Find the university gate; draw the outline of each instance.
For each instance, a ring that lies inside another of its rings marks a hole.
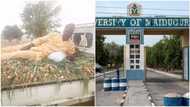
[[[146,62],[145,57],[146,57],[144,49],[144,35],[167,35],[165,34],[172,35],[179,35],[182,41],[183,55],[183,77],[185,80],[189,80],[190,76],[190,68],[189,49],[190,51],[189,44],[189,17],[96,17],[96,36],[107,35],[126,35],[126,42],[124,50],[124,66],[126,73],[126,78],[129,80],[145,80],[145,68]]]

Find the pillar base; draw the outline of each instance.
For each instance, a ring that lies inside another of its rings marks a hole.
[[[145,75],[144,70],[127,70],[126,74],[127,76],[126,75],[127,79],[128,80],[145,80]]]

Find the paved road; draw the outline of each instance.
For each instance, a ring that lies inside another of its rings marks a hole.
[[[154,102],[156,106],[163,106],[163,104],[162,100],[165,94],[172,92],[176,92],[180,94],[184,94],[184,93],[188,92],[189,88],[188,90],[189,86],[188,81],[183,81],[179,79],[174,78],[167,76],[157,73],[149,71],[147,71],[147,79],[145,83],[147,88],[150,93],[151,97],[152,95],[153,102]]]
[[[141,80],[132,80],[128,81],[128,86],[127,97],[125,101],[124,106],[151,106],[151,101],[148,99],[149,93],[147,90],[145,85],[143,81]]]

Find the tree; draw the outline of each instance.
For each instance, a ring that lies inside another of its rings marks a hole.
[[[2,32],[2,38],[5,39],[9,40],[16,39],[20,39],[22,37],[23,33],[18,27],[17,25],[9,26],[10,25],[6,26],[5,27]]]
[[[108,43],[104,43],[105,37],[103,36],[97,36],[96,39],[96,62],[100,64],[100,65],[107,66],[108,64],[115,65],[119,65],[119,66],[123,64],[123,46],[121,46],[117,44],[114,42]]]
[[[104,43],[105,37],[103,36],[97,36],[96,39],[96,62],[100,64],[101,65],[105,65],[107,64],[103,61],[101,60],[105,59],[105,55],[104,57],[106,50],[104,50]],[[108,60],[108,59],[107,58],[107,60]]]
[[[57,17],[56,17],[60,11],[60,6],[56,6],[50,1],[39,1],[36,3],[27,3],[24,8],[23,13],[22,12],[21,16],[23,23],[23,27],[25,30],[27,34],[32,35],[36,37],[40,37],[46,35],[49,31],[53,31],[56,30],[56,27],[59,27],[59,21]]]
[[[181,42],[180,37],[178,36],[172,35],[174,36],[168,37],[165,36],[164,39],[161,40],[152,47],[148,47],[147,50],[147,66],[157,68],[163,68],[167,70],[176,69],[182,69],[181,63],[182,55],[182,50],[180,46]]]
[[[123,64],[123,46],[121,46],[115,43],[116,42],[112,42],[110,43],[105,43],[104,47],[107,51],[108,49],[109,55],[108,53],[109,57],[109,64],[119,65],[117,66],[119,66]]]

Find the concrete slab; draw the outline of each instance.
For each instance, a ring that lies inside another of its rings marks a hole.
[[[119,106],[121,102],[122,98],[122,96],[124,92],[120,91],[112,91],[106,92],[102,90],[100,92],[99,90],[96,94],[96,106]]]
[[[143,82],[144,81],[138,80],[132,80],[128,81],[128,89],[126,101],[125,100],[124,106],[151,106],[151,103],[148,98],[148,94],[149,94]]]

